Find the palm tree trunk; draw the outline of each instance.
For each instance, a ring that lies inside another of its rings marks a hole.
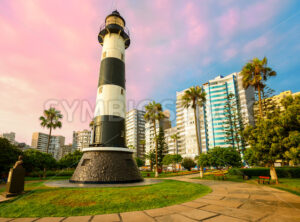
[[[195,125],[196,137],[198,150],[198,154],[199,156],[202,152],[201,147],[200,149],[199,137],[200,135],[200,141],[201,139],[201,131],[199,136],[198,131],[198,126],[197,121],[196,110],[196,106],[194,109],[194,113]]]
[[[153,121],[154,127],[155,144],[156,155],[155,159],[156,157],[156,166],[155,173],[155,177],[156,177],[160,176],[158,174],[158,147],[157,140],[156,125],[156,121]]]
[[[258,86],[257,90],[258,88],[258,93],[259,105],[259,109],[260,117],[262,118],[263,117],[262,108],[261,92],[261,90],[259,84]]]
[[[46,151],[47,155],[48,153],[50,142],[52,130],[52,127],[50,127],[50,129],[48,139]],[[43,178],[46,178],[46,168],[44,165],[43,174]]]

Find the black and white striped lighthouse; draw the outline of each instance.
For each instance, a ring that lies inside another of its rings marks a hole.
[[[136,165],[132,157],[132,151],[126,147],[125,138],[126,93],[125,80],[125,50],[129,47],[130,43],[129,31],[126,28],[124,19],[117,10],[106,16],[105,23],[101,26],[98,38],[99,43],[103,46],[101,59],[100,72],[97,91],[97,97],[94,118],[92,122],[92,128],[91,143],[89,147],[83,149],[84,154],[77,167],[70,181],[77,183],[124,183],[141,181],[142,178]]]

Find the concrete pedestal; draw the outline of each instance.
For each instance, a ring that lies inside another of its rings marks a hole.
[[[99,184],[122,183],[126,183],[137,182],[144,180],[143,179],[133,158],[131,152],[121,151],[117,151],[103,150],[101,151],[85,151],[70,181],[70,182],[74,183]]]

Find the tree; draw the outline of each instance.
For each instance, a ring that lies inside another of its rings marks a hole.
[[[209,166],[210,166],[210,156],[208,155],[211,155],[207,153],[203,153],[198,156],[198,161],[197,159],[198,165],[199,165],[201,170],[200,171],[200,178],[203,178],[204,174],[204,172],[203,168]]]
[[[17,148],[13,145],[6,139],[4,138],[0,138],[0,176],[3,175],[7,175],[9,170],[14,164],[18,159],[18,156],[22,154],[22,151]]]
[[[142,144],[142,155],[144,155],[145,151],[145,147],[146,141],[144,140],[140,140],[139,142],[141,146]]]
[[[162,167],[163,163],[162,162],[164,157],[167,150],[167,143],[165,141],[165,136],[164,131],[160,126],[159,131],[159,132],[157,140],[157,145],[158,143],[157,150],[157,156],[158,166]]]
[[[299,147],[293,147],[289,149],[289,150],[284,153],[286,154],[284,154],[287,159],[292,161],[292,165],[294,166],[298,164],[299,164],[300,160],[300,145],[297,146]]]
[[[49,129],[49,133],[47,145],[46,152],[48,154],[49,147],[50,143],[51,133],[52,133],[52,129],[61,128],[62,126],[62,124],[60,120],[63,118],[62,114],[57,110],[54,108],[52,107],[47,110],[44,110],[43,116],[40,116],[41,126]],[[46,177],[46,168],[44,168],[44,177]]]
[[[182,166],[189,171],[192,170],[190,169],[196,166],[196,164],[193,159],[189,158],[184,158],[182,161]]]
[[[49,129],[49,133],[48,140],[47,144],[46,153],[48,153],[49,148],[52,129],[61,128],[62,126],[61,120],[63,116],[62,115],[59,111],[52,107],[47,110],[44,110],[43,116],[42,116],[39,118],[41,122],[41,126]]]
[[[253,166],[258,166],[259,164],[259,162],[255,156],[253,150],[249,148],[247,149],[245,149],[243,159],[244,157],[244,159],[248,165]]]
[[[175,134],[171,135],[171,139],[173,139],[174,143],[174,154],[178,154],[178,149],[177,142],[178,136],[175,132]]]
[[[173,166],[173,170],[175,170],[175,164],[181,162],[182,160],[182,156],[178,154],[168,154],[164,156],[163,160],[163,164],[167,166],[168,165],[172,164]]]
[[[218,147],[214,147],[214,148],[209,150],[208,152],[209,162],[210,160],[210,165],[217,168],[218,169],[224,167],[239,167],[242,165],[241,162],[241,157],[238,151],[235,149],[231,147],[225,148]]]
[[[226,139],[229,144],[233,147],[235,147],[236,146],[239,153],[242,154],[245,146],[245,144],[242,132],[243,132],[244,128],[243,120],[240,107],[240,104],[238,100],[235,96],[235,95],[231,93],[227,95],[227,99],[224,108],[224,115],[226,119],[223,126],[226,135]]]
[[[138,167],[141,167],[145,165],[145,161],[138,157],[136,157],[135,160]]]
[[[206,101],[206,94],[201,87],[197,86],[194,86],[185,91],[185,92],[182,98],[182,106],[185,108],[187,108],[191,107],[193,109],[194,113],[194,120],[196,135],[196,136],[198,151],[199,156],[202,151],[202,143],[200,147],[199,138],[201,143],[201,134],[198,134],[197,114],[197,111],[199,107],[203,106],[203,105]]]
[[[150,168],[152,172],[153,168],[153,167],[156,162],[156,156],[154,151],[152,150],[150,150],[149,153],[145,154],[145,159],[148,159],[150,163]]]
[[[57,162],[53,157],[51,154],[44,153],[39,151],[35,149],[29,149],[25,151],[24,150],[23,165],[27,172],[31,172],[33,171],[47,169],[56,169],[57,167]],[[45,173],[44,171],[44,175],[45,177]]]
[[[78,164],[83,154],[84,153],[78,150],[74,151],[76,152],[70,153],[66,155],[62,158],[59,160],[58,164],[60,167],[61,168],[75,168]]]
[[[269,67],[267,67],[267,58],[265,57],[261,60],[255,57],[250,62],[246,63],[241,72],[242,78],[243,86],[246,90],[249,86],[253,86],[258,93],[259,109],[260,117],[263,118],[262,101],[261,92],[265,86],[264,82],[270,77],[272,76],[276,76],[276,72],[274,71]]]
[[[160,103],[156,103],[154,100],[147,105],[145,107],[146,113],[144,117],[146,121],[148,121],[152,122],[154,129],[155,150],[156,159],[155,163],[156,161],[155,177],[158,177],[158,139],[156,129],[156,122],[160,123],[161,119],[165,118],[164,117],[164,115],[162,111],[162,107]]]

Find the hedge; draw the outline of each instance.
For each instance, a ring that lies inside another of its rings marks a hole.
[[[74,172],[74,170],[59,170],[55,171],[49,170],[46,172],[46,176],[72,176]],[[35,172],[31,172],[26,176],[33,177],[38,177],[43,176],[43,171],[33,171]]]
[[[242,169],[236,168],[229,169],[228,173],[231,175],[243,175],[243,174],[251,177],[264,176],[270,176],[270,169],[268,168],[264,168],[260,167],[262,168],[246,168]],[[280,168],[276,168],[277,176],[280,178],[300,178],[300,167],[278,167]]]

